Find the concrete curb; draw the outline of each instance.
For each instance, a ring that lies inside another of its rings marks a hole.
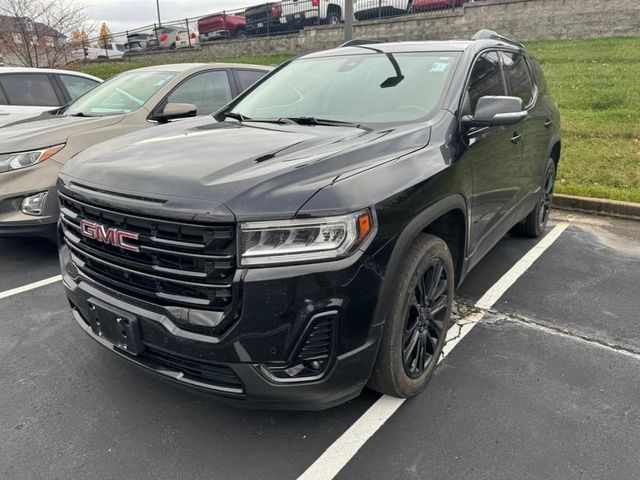
[[[553,201],[553,207],[563,210],[573,211],[631,219],[636,220],[640,220],[640,203],[636,203],[619,201],[559,194],[554,194]]]

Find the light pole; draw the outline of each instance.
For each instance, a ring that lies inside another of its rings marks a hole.
[[[158,21],[158,27],[161,27],[161,20],[160,11],[159,0],[156,0],[157,13]]]

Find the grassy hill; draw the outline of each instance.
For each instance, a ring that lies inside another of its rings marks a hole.
[[[562,193],[640,202],[640,37],[579,40],[564,40],[531,42],[528,46],[541,61],[548,82],[561,110],[563,135],[563,153],[558,176],[557,191]],[[105,79],[120,72],[150,64],[141,62],[119,62],[113,63],[78,65],[78,69]],[[232,62],[277,65],[292,55],[266,55],[241,57],[203,57],[197,61],[218,62]]]

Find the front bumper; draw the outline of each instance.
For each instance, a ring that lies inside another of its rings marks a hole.
[[[367,268],[370,258],[360,251],[351,258],[322,264],[249,270],[238,275],[242,294],[240,312],[234,324],[218,336],[206,335],[186,330],[173,319],[171,309],[150,304],[104,287],[78,274],[64,245],[60,250],[64,283],[75,319],[85,332],[104,346],[125,359],[173,383],[213,395],[229,402],[259,408],[318,410],[334,406],[356,397],[367,382],[375,361],[382,325],[372,323],[380,280],[375,268]],[[318,377],[300,381],[277,382],[264,373],[264,366],[277,367],[289,365],[314,318],[323,313],[335,314],[336,339],[328,366]],[[144,350],[138,355],[133,355],[98,335],[91,319],[90,304],[100,302],[135,316],[138,321]]]
[[[56,228],[59,212],[55,182],[61,168],[60,164],[51,159],[34,166],[8,172],[0,173],[0,237],[40,237],[55,241],[57,237]],[[21,210],[21,205],[24,198],[42,192],[47,192],[47,196],[42,214],[37,216],[24,214]]]

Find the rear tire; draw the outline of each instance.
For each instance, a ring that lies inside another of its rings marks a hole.
[[[338,25],[343,22],[342,21],[341,17],[341,13],[338,9],[334,9],[327,12],[327,17],[325,21],[326,24],[331,25]]]
[[[381,393],[402,398],[407,398],[415,395],[425,388],[433,373],[441,354],[450,322],[454,285],[454,270],[451,254],[444,240],[432,235],[421,234],[404,255],[391,288],[391,300],[377,357],[373,372],[369,382],[369,387]]]
[[[544,234],[550,213],[553,196],[556,174],[556,165],[553,159],[549,158],[542,181],[541,190],[541,197],[533,211],[521,222],[516,225],[514,229],[519,235],[532,238],[540,237]]]

